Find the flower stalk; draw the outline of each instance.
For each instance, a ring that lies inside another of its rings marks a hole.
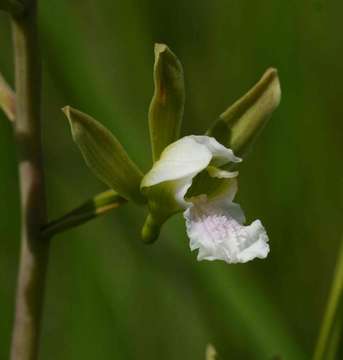
[[[23,16],[12,16],[12,23],[15,57],[16,120],[14,124],[14,130],[18,154],[19,182],[21,197],[21,247],[16,298],[16,307],[11,350],[11,360],[32,360],[37,359],[38,354],[41,317],[44,293],[44,285],[48,259],[49,247],[49,241],[43,241],[40,230],[46,219],[46,207],[44,187],[44,178],[42,162],[40,115],[41,73],[40,56],[38,46],[36,21],[37,9],[37,0],[31,0]]]

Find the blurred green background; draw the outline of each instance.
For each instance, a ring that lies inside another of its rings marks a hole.
[[[44,66],[43,103],[43,129],[49,212],[51,219],[58,216],[105,188],[88,170],[71,138],[69,127],[60,110],[63,105],[70,104],[92,115],[112,130],[143,169],[148,170],[151,164],[147,118],[147,111],[153,90],[152,75],[154,42],[166,42],[183,62],[187,89],[183,134],[202,134],[224,109],[252,86],[269,66],[278,67],[283,93],[281,105],[241,168],[239,200],[250,221],[260,217],[269,232],[272,252],[265,261],[257,260],[245,265],[229,265],[219,262],[197,262],[195,254],[190,252],[182,218],[176,217],[165,226],[160,240],[153,246],[144,246],[138,236],[146,213],[130,203],[102,218],[52,239],[40,359],[58,360],[95,359],[203,359],[207,342],[213,343],[224,359],[270,359],[279,353],[285,359],[309,359],[315,343],[331,279],[343,226],[342,118],[343,70],[342,3],[338,1],[218,0],[207,1],[105,0],[40,1],[40,29]],[[15,148],[10,124],[0,113],[0,359],[8,359],[19,248],[19,216]],[[9,18],[0,14],[0,69],[13,84],[12,51]]]

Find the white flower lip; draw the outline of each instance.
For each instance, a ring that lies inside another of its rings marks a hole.
[[[190,246],[191,250],[199,249],[197,260],[222,260],[228,263],[244,263],[255,258],[265,258],[269,252],[268,237],[264,228],[260,221],[256,220],[251,224],[247,226],[242,225],[245,221],[244,214],[239,205],[224,197],[211,202],[207,200],[206,194],[198,197],[190,207],[184,212],[184,216],[186,223],[187,233],[190,239]]]

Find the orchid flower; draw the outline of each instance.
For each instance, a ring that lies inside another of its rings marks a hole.
[[[88,165],[97,177],[115,192],[101,197],[101,204],[105,202],[106,206],[98,209],[101,214],[112,200],[106,201],[109,195],[116,200],[117,207],[119,197],[147,207],[149,212],[142,230],[142,237],[145,242],[153,242],[158,238],[161,227],[168,218],[177,213],[183,212],[191,250],[198,250],[198,260],[222,260],[228,263],[244,263],[255,258],[265,258],[269,253],[268,237],[260,220],[255,220],[249,225],[245,225],[245,216],[239,205],[233,202],[237,189],[237,180],[238,172],[236,168],[280,102],[281,91],[276,69],[268,69],[257,84],[223,113],[204,135],[179,137],[185,98],[182,65],[172,51],[165,44],[156,44],[155,49],[154,81],[155,90],[149,109],[149,123],[153,160],[153,165],[145,175],[131,159],[123,147],[110,131],[93,118],[71,107],[65,107],[64,111],[70,122],[73,137]]]
[[[265,258],[269,252],[268,237],[262,223],[258,219],[248,226],[244,226],[245,219],[244,214],[239,205],[233,202],[234,197],[237,191],[237,171],[233,172],[225,169],[228,164],[241,162],[240,158],[235,156],[232,150],[225,147],[211,137],[205,136],[187,136],[166,147],[160,158],[143,178],[141,185],[142,191],[150,200],[152,216],[154,220],[163,222],[170,213],[183,210],[191,250],[199,249],[198,260],[222,260],[228,263],[243,263],[256,258]],[[193,183],[197,189],[193,189]]]

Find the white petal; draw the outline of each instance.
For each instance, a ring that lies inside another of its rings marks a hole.
[[[142,181],[141,187],[149,187],[158,184],[162,182],[180,179],[185,177],[194,176],[206,168],[209,164],[212,158],[212,153],[207,147],[197,142],[190,135],[177,141],[166,147],[166,148],[162,153],[160,159],[154,164],[152,168],[145,176]]]
[[[234,155],[232,150],[227,148],[218,142],[215,138],[206,136],[197,136],[193,135],[189,136],[198,143],[206,146],[213,155],[213,159],[211,163],[216,166],[221,166],[226,164],[229,162],[241,162],[242,159]]]
[[[141,184],[142,191],[149,200],[149,205],[150,211],[154,212],[154,216],[165,219],[169,216],[188,207],[189,203],[185,200],[185,196],[193,181],[194,177],[206,169],[210,166],[216,168],[219,166],[227,164],[232,161],[237,162],[241,160],[233,154],[232,150],[226,148],[213,138],[206,136],[187,136],[167,146],[161,155],[160,159],[154,163],[153,167],[143,178]],[[231,190],[232,178],[238,174],[220,169],[213,169],[213,177],[222,178],[222,182],[217,188],[215,192],[214,197],[222,193],[235,192],[235,185]],[[203,192],[207,193],[205,187]],[[213,189],[209,189],[209,194],[212,190]]]
[[[265,258],[269,252],[268,237],[263,226],[258,219],[248,226],[241,225],[245,221],[243,212],[238,204],[233,203],[227,199],[218,199],[214,201],[208,201],[206,196],[202,195],[192,200],[192,204],[184,213],[188,235],[190,239],[190,246],[191,250],[199,249],[198,260],[222,260],[228,263],[243,263],[251,260],[255,258]]]
[[[219,143],[213,138],[206,136],[186,136],[166,147],[162,153],[160,159],[155,163],[150,171],[143,178],[141,186],[146,187],[152,186],[162,182],[175,180],[190,176],[194,176],[204,170],[210,164],[216,166],[221,166],[233,162],[238,162],[242,160],[235,156],[232,150],[225,147]],[[228,177],[229,172],[223,173],[223,177]]]
[[[191,176],[178,180],[173,181],[174,194],[174,198],[181,208],[186,209],[189,205],[189,203],[185,200],[185,196],[188,190],[191,186],[192,184],[193,178],[194,177]]]
[[[207,171],[211,177],[218,178],[228,178],[226,179],[234,178],[238,176],[238,171],[233,171],[233,172],[225,170],[220,169],[211,165],[207,167]]]

